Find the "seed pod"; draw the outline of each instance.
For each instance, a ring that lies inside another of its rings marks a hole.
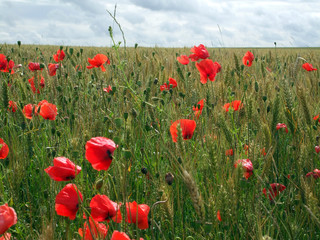
[[[169,174],[168,172],[165,176],[165,180],[168,185],[172,185],[174,179],[174,175],[173,174],[169,172]]]

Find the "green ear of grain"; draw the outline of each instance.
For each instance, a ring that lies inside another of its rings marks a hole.
[[[301,106],[303,110],[304,116],[305,119],[307,124],[308,124],[310,127],[312,123],[309,109],[307,104],[305,95],[304,91],[302,87],[297,87],[297,95],[300,101]]]

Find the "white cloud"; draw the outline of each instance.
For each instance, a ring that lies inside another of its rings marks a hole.
[[[320,9],[320,2],[316,0],[307,2],[300,0],[287,1],[267,0],[258,1],[212,0],[178,0],[174,1],[164,0],[145,1],[141,0],[112,0],[108,1],[102,0],[61,0],[57,1],[41,0],[10,0],[0,2],[0,9],[2,9],[0,24],[0,43],[16,43],[18,39],[25,43],[40,44],[110,46],[111,42],[107,32],[110,25],[114,27],[114,35],[117,41],[122,41],[121,33],[106,10],[113,12],[115,4],[117,3],[117,19],[120,23],[125,33],[127,45],[132,46],[137,43],[141,46],[188,47],[202,43],[210,47],[247,47],[272,47],[275,40],[279,46],[299,47],[312,46],[320,46],[320,30],[318,26],[320,22],[320,15],[317,10]]]

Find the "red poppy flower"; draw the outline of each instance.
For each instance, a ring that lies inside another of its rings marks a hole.
[[[34,92],[32,93],[36,93],[36,91],[39,95],[40,91],[40,90],[35,87],[34,78],[33,76],[32,78],[27,81],[30,83],[32,91]],[[42,89],[45,85],[44,78],[41,74],[40,83],[41,84],[39,84]]]
[[[318,146],[315,146],[315,150],[317,154],[318,153],[320,152],[320,146],[316,145]]]
[[[243,64],[250,67],[251,66],[254,59],[254,55],[249,51],[244,55],[243,60]]]
[[[204,102],[206,101],[205,99],[201,99],[197,104],[196,106],[193,106],[193,110],[196,118],[200,118],[199,117],[201,114],[204,106]]]
[[[301,66],[307,71],[315,71],[318,69],[314,68],[313,67],[310,63],[309,63],[305,63]]]
[[[173,142],[177,142],[178,134],[178,130],[177,128],[179,124],[182,131],[182,136],[184,140],[191,139],[193,135],[194,131],[196,127],[196,122],[193,120],[185,119],[181,119],[176,121],[170,126],[170,131],[173,141]]]
[[[63,61],[65,57],[65,55],[64,51],[59,49],[56,54],[53,55],[54,60],[57,62]]]
[[[111,218],[115,220],[116,222],[120,223],[122,219],[120,209],[120,204],[118,204],[112,201],[105,195],[95,195],[92,199],[90,203],[91,213],[92,218],[96,221],[100,222],[101,221],[107,221],[109,222]],[[119,211],[120,215],[117,214]]]
[[[230,103],[225,104],[223,107],[227,113],[229,110],[230,106],[232,107],[234,111],[237,111],[243,107],[243,105],[241,101],[239,100],[235,100]]]
[[[39,70],[43,70],[43,66],[40,65],[40,63],[30,62],[28,65],[29,70],[31,70],[33,72]]]
[[[5,233],[1,238],[0,236],[0,240],[10,240],[11,238],[11,233]]]
[[[80,173],[81,169],[81,167],[76,165],[71,161],[67,158],[63,157],[56,157],[58,158],[54,158],[53,163],[54,166],[49,167],[44,170],[50,177],[51,178],[56,181],[68,181],[73,179]]]
[[[189,58],[192,60],[190,61],[198,61],[200,59],[205,59],[209,57],[209,54],[207,50],[203,44],[200,44],[197,48],[195,45],[192,49],[191,47],[191,52],[195,53],[190,55],[189,54]]]
[[[110,84],[108,87],[104,88],[103,87],[103,91],[107,92],[108,94],[111,90],[112,92],[112,88]]]
[[[13,208],[9,207],[7,203],[5,204],[0,206],[0,234],[4,234],[9,228],[17,223],[17,216],[15,211]]]
[[[177,87],[177,83],[175,79],[171,78],[168,79],[169,83],[170,84],[166,83],[160,86],[160,91],[169,90],[170,88],[172,89]]]
[[[314,117],[312,118],[316,121],[317,119],[319,123],[320,121],[319,114]]]
[[[77,72],[81,72],[82,70],[82,66],[81,65],[77,65],[76,64],[75,69]]]
[[[115,230],[112,235],[111,240],[131,240],[127,234],[123,232],[118,232],[120,231]]]
[[[89,217],[89,228],[87,222],[87,220],[84,224],[83,228],[79,228],[78,232],[81,237],[81,239],[85,240],[104,239],[106,238],[108,232],[109,226],[107,228],[105,224],[99,223],[92,219],[92,217]]]
[[[97,68],[101,67],[101,69],[104,73],[106,70],[104,66],[102,65],[106,63],[106,64],[110,65],[110,61],[107,56],[106,56],[103,54],[98,54],[92,59],[88,58],[88,61],[90,65],[86,67],[89,69],[91,69],[95,67]]]
[[[227,151],[226,149],[225,155],[228,156],[233,156],[234,152],[233,154],[233,149],[228,149]]]
[[[57,114],[57,109],[56,105],[50,103],[45,100],[42,100],[38,105],[35,112],[38,112],[39,111],[39,114],[40,115],[45,119],[51,120],[55,120],[56,117],[58,113]],[[40,112],[39,110],[39,106],[40,108]]]
[[[314,169],[313,172],[310,172],[306,174],[306,178],[307,177],[313,176],[314,179],[318,179],[320,176],[320,170],[316,169]]]
[[[261,151],[261,155],[266,156],[267,153],[266,152],[264,147]]]
[[[55,76],[56,74],[57,69],[59,68],[59,64],[54,64],[50,63],[48,66],[48,72],[50,76]]]
[[[150,210],[150,208],[148,205],[144,204],[139,204],[139,205],[134,201],[131,203],[126,203],[127,216],[127,220],[125,220],[129,223],[132,223],[137,224],[139,229],[146,229],[149,227],[148,222],[148,214]]]
[[[188,56],[184,55],[180,55],[182,56],[178,56],[177,59],[181,64],[186,65],[189,63],[189,59]]]
[[[13,71],[14,65],[14,61],[10,60],[8,63],[6,56],[2,54],[0,54],[0,71],[3,72],[10,72],[12,74],[14,73],[14,69]]]
[[[112,140],[104,137],[94,137],[89,140],[86,144],[85,149],[86,147],[86,152],[85,154],[86,158],[91,164],[93,168],[99,171],[102,170],[108,170],[112,161],[113,157],[113,153],[117,146]]]
[[[274,183],[270,184],[270,186],[268,196],[270,200],[270,201],[274,199],[278,194],[286,189],[287,188],[283,185],[278,183]],[[263,194],[267,197],[267,191],[265,187],[263,190]]]
[[[33,110],[36,105],[32,104],[28,104],[26,105],[25,105],[22,111],[26,118],[31,119],[32,119],[32,118],[34,114]]]
[[[5,159],[7,156],[9,152],[9,148],[6,143],[5,143],[3,139],[0,138],[0,159]]]
[[[18,108],[16,102],[10,100],[8,103],[9,103],[8,110],[8,111],[15,112],[16,112],[17,108]]]
[[[278,123],[276,126],[276,130],[279,130],[281,128],[285,128],[286,133],[288,133],[288,130],[286,124],[282,123]]]
[[[217,212],[217,217],[218,221],[222,222],[220,221],[222,221],[219,209]]]
[[[242,166],[244,170],[244,176],[247,180],[253,173],[253,166],[252,162],[248,159],[240,159],[235,162],[234,166],[236,169],[238,165],[242,165]]]
[[[77,188],[75,184],[68,183],[57,195],[55,201],[55,209],[58,215],[62,216],[69,217],[70,220],[74,220],[76,216],[76,214],[79,208],[79,197],[81,202],[83,201],[83,198],[81,193]]]
[[[196,63],[196,66],[198,70],[200,73],[200,81],[202,84],[206,84],[208,77],[210,81],[215,81],[215,77],[218,72],[220,72],[221,68],[221,66],[218,62],[214,62],[210,59],[205,59],[198,63]]]

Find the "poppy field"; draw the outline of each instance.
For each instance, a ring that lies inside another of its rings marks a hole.
[[[166,48],[122,47],[116,43],[112,48],[25,45],[19,41],[16,45],[0,44],[0,239],[130,239],[187,239],[320,239],[320,94],[320,50],[316,48],[296,48],[244,49],[210,48],[199,43],[191,48]]]

